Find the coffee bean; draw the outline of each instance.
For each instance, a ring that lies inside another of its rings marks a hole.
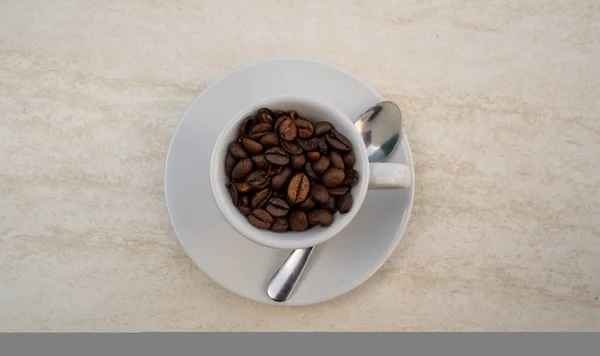
[[[239,197],[239,201],[238,208],[243,215],[247,215],[251,213],[250,201],[249,197],[247,195],[243,195]]]
[[[271,230],[275,232],[284,232],[288,230],[289,226],[287,219],[283,218],[275,218],[271,227]]]
[[[307,229],[308,227],[308,222],[307,215],[303,212],[299,210],[293,210],[288,218],[288,221],[290,229],[294,231],[303,231]]]
[[[346,169],[350,169],[354,167],[356,160],[356,158],[354,154],[352,153],[348,153],[343,156],[343,160]]]
[[[283,167],[284,166],[279,166],[271,164],[270,163],[267,169],[267,175],[270,177],[272,177],[278,174],[282,171]]]
[[[257,124],[252,126],[248,135],[249,138],[253,140],[260,140],[261,138],[272,130],[272,126],[270,124],[266,123],[259,123]]]
[[[233,204],[236,206],[238,205],[239,201],[238,193],[233,183],[230,182],[226,184],[227,187],[231,196]]]
[[[323,185],[317,182],[312,182],[309,194],[312,200],[319,204],[325,204],[329,198],[329,193],[326,187]]]
[[[291,158],[291,164],[292,168],[298,170],[305,166],[306,161],[306,157],[303,155],[292,155]]]
[[[306,210],[310,210],[314,208],[316,205],[316,203],[310,196],[306,198],[305,201],[298,205],[299,208],[306,211]]]
[[[279,126],[277,132],[280,138],[285,141],[291,141],[295,139],[297,135],[297,130],[296,126],[294,122],[295,121],[290,118],[283,120]]]
[[[344,170],[345,169],[345,165],[342,157],[339,153],[335,151],[331,151],[329,154],[330,162],[331,162],[331,166]]]
[[[294,204],[298,204],[303,202],[306,198],[310,189],[310,185],[308,177],[305,174],[299,173],[293,177],[288,185],[287,194],[288,200]]]
[[[285,121],[287,118],[287,114],[284,112],[281,113],[276,119],[273,125],[274,132],[277,134],[279,129],[279,127],[283,121]]]
[[[242,143],[246,150],[252,154],[256,154],[260,153],[263,149],[263,147],[260,143],[245,137],[242,139]]]
[[[246,117],[242,123],[240,132],[242,137],[243,136],[248,136],[251,128],[257,123],[256,121],[256,117],[252,116],[248,116],[250,117]]]
[[[263,170],[267,168],[270,164],[266,159],[264,154],[259,154],[251,157],[252,160],[255,167]]]
[[[351,209],[353,204],[353,199],[352,194],[348,193],[341,196],[338,201],[338,207],[340,214],[344,214],[348,213]]]
[[[346,170],[345,177],[345,178],[343,182],[344,185],[349,186],[353,186],[357,184],[359,177],[359,175],[357,171],[353,169]]]
[[[352,148],[351,142],[342,134],[335,130],[331,130],[330,132],[325,135],[325,139],[330,147],[334,150],[343,153],[351,152],[350,151]]]
[[[328,146],[325,140],[321,138],[317,138],[316,140],[317,144],[317,150],[322,154],[327,154],[329,150],[328,147]]]
[[[250,185],[252,190],[261,190],[267,187],[271,183],[271,179],[264,170],[256,170],[247,175],[245,179],[248,185]]]
[[[281,147],[286,151],[292,155],[298,155],[303,153],[302,149],[299,145],[292,142],[287,141],[283,141],[282,143],[281,141]]]
[[[288,203],[284,200],[279,198],[271,198],[267,204],[266,209],[273,217],[283,217],[287,215],[290,209],[290,207]]]
[[[301,139],[297,140],[298,143],[303,150],[308,152],[317,150],[319,145],[318,142],[321,139],[317,138],[312,138],[310,139]]]
[[[312,163],[312,167],[313,171],[317,174],[321,174],[323,173],[329,168],[330,164],[330,160],[328,156],[324,155],[323,154],[317,161]]]
[[[306,154],[306,158],[310,161],[313,162],[318,160],[321,156],[319,152],[315,151],[311,151]]]
[[[316,136],[321,136],[329,131],[333,128],[332,124],[326,121],[320,121],[322,122],[318,122],[313,125],[314,130],[313,135]]]
[[[319,180],[319,176],[313,171],[311,162],[307,162],[305,166],[305,169],[306,173],[310,178],[315,180]]]
[[[328,188],[333,188],[339,186],[344,181],[345,175],[344,171],[337,168],[331,167],[325,171],[321,177],[322,183]]]
[[[266,188],[256,193],[252,196],[251,202],[251,206],[254,210],[255,209],[261,208],[268,202],[272,195],[272,191],[270,188]]]
[[[257,117],[260,118],[261,122],[265,122],[271,124],[273,123],[274,117],[274,113],[270,110],[267,108],[262,108],[257,111]]]
[[[232,171],[231,178],[235,181],[241,181],[251,172],[253,168],[253,164],[251,159],[249,158],[244,158],[239,161],[234,167]]]
[[[299,117],[298,113],[294,110],[291,110],[288,114],[289,117],[293,120],[295,120],[299,118]]]
[[[332,212],[332,214],[336,213],[337,211],[337,200],[335,196],[331,195],[330,194],[328,201],[324,204],[320,205],[323,206],[321,207],[328,210]]]
[[[248,154],[240,144],[236,142],[232,142],[229,146],[229,153],[235,158],[240,159],[248,157]]]
[[[232,184],[234,185],[236,189],[239,194],[244,194],[248,192],[252,189],[252,187],[249,183],[245,182],[233,182]]]
[[[293,174],[292,168],[288,167],[284,167],[279,173],[272,177],[271,182],[271,187],[276,190],[278,190],[282,188],[288,183],[291,178]]]
[[[249,222],[255,227],[259,229],[268,229],[272,226],[273,222],[273,218],[266,210],[260,209],[255,209],[248,217]]]
[[[297,133],[298,137],[303,138],[308,138],[312,136],[313,134],[313,126],[309,121],[302,119],[295,119],[295,124],[297,128]]]
[[[333,215],[329,210],[325,209],[317,209],[311,211],[307,213],[308,222],[312,225],[319,225],[323,227],[326,227],[331,225],[333,221]]]
[[[279,166],[283,166],[288,164],[289,162],[289,155],[285,150],[280,147],[273,147],[265,151],[265,157],[267,161],[271,163]]]
[[[227,176],[230,177],[235,166],[237,162],[237,161],[229,152],[226,157],[225,166],[225,171]]]
[[[280,142],[278,136],[277,138],[277,134],[273,132],[270,132],[262,136],[260,140],[260,144],[265,148],[267,148],[279,146]]]
[[[328,190],[329,194],[335,196],[339,196],[343,195],[347,193],[349,189],[349,187],[345,186],[339,186],[335,188],[333,188]]]

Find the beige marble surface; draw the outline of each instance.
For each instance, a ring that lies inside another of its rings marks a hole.
[[[5,0],[0,5],[0,331],[185,330],[600,330],[600,6],[592,0],[472,1],[210,1],[76,1]],[[194,98],[218,76],[247,61],[278,55],[296,55],[328,61],[352,71],[402,107],[415,158],[417,187],[412,219],[402,243],[384,267],[363,286],[331,302],[300,308],[274,308],[246,301],[222,289],[194,267],[177,242],[166,214],[162,184],[165,153],[179,118]]]

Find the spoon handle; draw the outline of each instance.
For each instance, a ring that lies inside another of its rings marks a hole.
[[[310,247],[303,249],[297,249],[292,252],[271,279],[267,288],[267,293],[271,299],[278,302],[282,302],[286,300],[290,297],[298,283],[302,274],[315,247]]]

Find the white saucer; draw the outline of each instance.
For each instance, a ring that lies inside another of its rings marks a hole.
[[[230,291],[248,299],[267,304],[295,306],[322,302],[344,294],[362,283],[377,271],[390,255],[402,237],[412,209],[414,194],[414,182],[407,190],[369,191],[359,213],[343,232],[317,248],[296,291],[288,301],[281,303],[273,302],[266,294],[267,283],[291,251],[267,248],[250,241],[233,229],[222,216],[213,198],[209,181],[209,165],[214,142],[228,120],[245,106],[264,98],[279,95],[294,95],[310,97],[332,104],[352,118],[356,118],[367,109],[383,99],[376,91],[351,74],[328,64],[298,58],[278,58],[252,63],[227,74],[202,92],[185,113],[172,139],[167,158],[165,176],[165,197],[172,224],[181,244],[194,263],[212,279]],[[402,145],[389,160],[409,165],[414,178],[413,163],[409,144],[403,133]]]

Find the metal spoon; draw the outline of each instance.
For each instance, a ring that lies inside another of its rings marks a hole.
[[[354,125],[359,132],[365,144],[370,162],[381,162],[386,160],[395,150],[400,145],[401,137],[402,117],[400,109],[395,103],[388,101],[384,101],[372,107],[360,116]],[[314,246],[307,248],[294,250],[274,275],[270,281],[267,288],[267,293],[271,299],[278,302],[282,302],[289,299],[296,287],[314,249]]]

